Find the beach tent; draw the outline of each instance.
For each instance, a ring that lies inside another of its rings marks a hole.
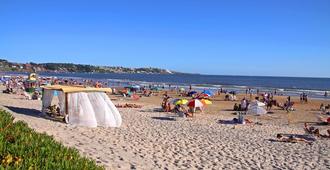
[[[115,106],[111,101],[106,94],[106,91],[110,93],[113,91],[109,88],[87,88],[80,86],[70,86],[54,85],[52,86],[44,86],[43,89],[42,108],[42,112],[45,113],[47,109],[51,104],[54,97],[57,96],[61,115],[65,116],[66,122],[70,124],[91,127],[103,126],[104,127],[118,127],[121,125],[122,121],[121,115]]]
[[[249,107],[246,113],[246,114],[261,115],[268,113],[267,112],[265,109],[259,106],[251,106],[253,107]]]
[[[266,109],[265,109],[261,106],[265,106],[265,104],[261,102],[260,102],[257,100],[253,101],[252,101],[248,107],[247,114],[251,114],[258,115],[266,114],[267,113]]]
[[[249,106],[252,106],[250,107],[255,106],[259,106],[260,107],[265,106],[265,104],[257,100],[255,100],[251,102]]]

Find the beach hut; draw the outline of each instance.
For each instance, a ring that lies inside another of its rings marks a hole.
[[[59,104],[60,115],[64,116],[66,123],[83,126],[92,127],[102,126],[103,127],[118,127],[121,125],[122,121],[121,115],[115,106],[106,94],[113,91],[109,88],[87,88],[80,86],[70,86],[55,85],[51,86],[43,86],[42,111],[44,114],[51,105],[53,100],[56,96],[58,99],[58,106]]]

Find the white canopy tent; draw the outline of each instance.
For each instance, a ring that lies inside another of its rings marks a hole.
[[[88,88],[72,86],[67,86],[56,85],[52,86],[47,86],[43,87],[42,112],[45,113],[47,109],[51,104],[54,97],[57,96],[60,110],[60,114],[68,118],[66,123],[77,125],[91,127],[95,127],[99,126],[106,127],[120,127],[122,122],[121,116],[119,112],[115,106],[111,101],[106,94],[106,92],[111,92],[111,89],[107,88]]]
[[[263,107],[257,106],[251,106],[253,107],[249,107],[246,113],[246,114],[261,115],[268,113],[267,112]]]
[[[260,102],[257,100],[256,100],[252,102],[251,103],[248,107],[248,109],[246,113],[247,114],[262,115],[267,113],[266,109],[262,107],[266,105],[265,104],[261,102]]]

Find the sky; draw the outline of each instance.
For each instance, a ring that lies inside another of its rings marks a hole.
[[[330,0],[325,0],[192,0],[124,0],[116,1],[106,0],[102,1],[96,0],[58,0],[54,1],[36,0],[23,1],[19,0],[0,0],[0,58],[16,62],[60,62],[99,65],[134,67],[158,67],[182,72],[218,75],[296,76],[301,77],[330,77]]]

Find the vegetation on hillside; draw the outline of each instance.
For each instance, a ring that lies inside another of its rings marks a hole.
[[[21,64],[23,63],[16,63],[10,62],[6,60],[0,59],[0,71],[4,71],[27,72],[67,72],[90,73],[135,73],[158,74],[172,74],[172,72],[168,70],[164,69],[154,68],[133,68],[119,67],[101,66],[85,65],[81,64],[63,63],[39,63],[41,64],[31,62],[29,63]]]

